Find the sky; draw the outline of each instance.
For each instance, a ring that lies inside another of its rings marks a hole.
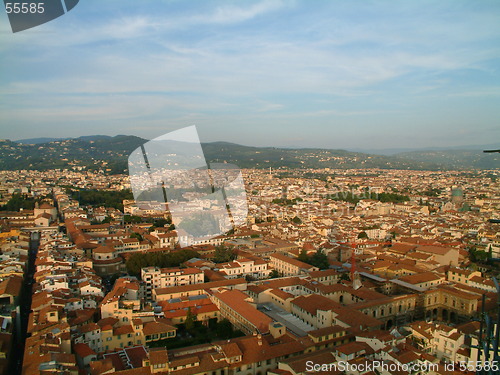
[[[82,0],[72,11],[50,22],[22,32],[12,33],[6,13],[0,11],[0,138],[13,140],[38,137],[73,137],[98,134],[112,135],[125,134],[151,139],[186,126],[196,125],[202,142],[223,141],[255,146],[315,147],[354,149],[405,148],[491,144],[500,140],[500,1],[281,1],[277,0],[247,1]]]

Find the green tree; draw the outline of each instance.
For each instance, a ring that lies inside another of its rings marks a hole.
[[[233,335],[233,328],[229,320],[225,319],[224,319],[217,323],[216,330],[217,336],[222,339],[228,339],[232,337]]]
[[[280,277],[280,273],[276,270],[274,269],[270,272],[269,277],[269,279],[277,278]]]
[[[110,216],[106,216],[101,222],[102,224],[107,223],[109,223],[114,219]]]
[[[152,225],[154,228],[159,227],[165,227],[166,225],[170,225],[172,222],[170,218],[164,219],[166,218],[160,218],[162,219],[158,219],[154,220],[153,225]]]
[[[155,252],[136,253],[130,256],[126,262],[126,265],[128,273],[135,276],[140,276],[141,268],[152,266],[163,268],[166,267],[178,267],[183,263],[192,258],[199,257],[199,254],[195,251],[188,249],[183,249],[175,251],[167,252],[168,251]]]
[[[215,263],[223,263],[231,261],[235,259],[236,255],[233,250],[235,248],[232,246],[219,245],[221,246],[216,246],[216,247],[213,260]]]
[[[189,307],[187,311],[186,319],[184,324],[187,331],[191,333],[195,327],[195,322],[197,321],[197,317],[196,316],[192,311],[191,307]]]
[[[368,238],[368,236],[366,232],[364,231],[363,231],[359,233],[357,238],[360,239]]]
[[[339,282],[340,281],[349,281],[350,279],[350,277],[348,273],[346,272],[345,272],[341,274]]]
[[[247,274],[246,276],[245,274],[245,279],[247,282],[251,282],[256,281],[256,278],[253,276],[249,274]]]
[[[309,263],[310,260],[306,250],[304,249],[302,249],[297,258],[300,261],[307,263]]]
[[[14,193],[11,198],[7,203],[7,204],[1,207],[1,210],[6,211],[20,211],[20,208],[30,210],[34,209],[36,200],[32,197],[27,196],[29,195],[18,193]]]
[[[140,223],[142,222],[142,218],[140,216],[132,215],[124,215],[123,219],[125,223]]]
[[[297,224],[301,224],[302,222],[302,221],[299,217],[295,216],[292,220],[293,223]]]
[[[329,267],[329,262],[326,254],[320,249],[319,248],[313,256],[312,256],[310,260],[310,264],[322,270],[324,269],[328,269]]]
[[[134,232],[132,234],[131,232],[130,238],[135,238],[139,240],[139,242],[142,242],[143,240],[143,238],[141,234]]]

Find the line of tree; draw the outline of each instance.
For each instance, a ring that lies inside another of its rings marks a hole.
[[[18,193],[14,193],[7,203],[0,207],[0,211],[19,211],[20,209],[33,210],[36,202],[40,202],[42,198],[36,199],[33,197],[26,194]]]
[[[82,205],[113,207],[123,212],[123,200],[127,199],[128,200],[134,199],[133,195],[130,189],[126,189],[117,191],[113,190],[79,189],[70,188],[72,189],[67,189],[67,193],[72,197],[70,198],[77,200]]]
[[[354,193],[351,191],[346,192],[341,192],[333,194],[328,195],[325,197],[336,201],[344,201],[349,203],[356,204],[361,200],[366,199],[370,199],[379,201],[384,203],[388,202],[395,203],[400,203],[410,201],[410,198],[406,195],[399,194],[395,193],[374,193],[372,192]]]
[[[304,248],[299,254],[298,258],[297,259],[305,263],[307,263],[314,266],[319,268],[321,270],[330,268],[329,267],[329,263],[327,255],[325,254],[323,250],[319,249],[311,256],[309,256],[307,252]]]
[[[303,201],[303,199],[299,197],[293,199],[277,198],[273,199],[272,202],[273,204],[277,204],[285,206],[293,205],[299,202]]]
[[[128,273],[135,276],[140,276],[141,270],[142,268],[147,267],[154,266],[162,268],[167,267],[179,267],[183,263],[192,258],[199,257],[199,255],[196,251],[189,249],[180,249],[182,250],[170,251],[157,251],[153,252],[137,253],[130,256],[126,262],[126,265]]]
[[[489,251],[478,250],[475,247],[469,248],[469,257],[472,262],[486,263],[487,262],[491,259],[492,259],[492,249],[491,244],[487,250]]]

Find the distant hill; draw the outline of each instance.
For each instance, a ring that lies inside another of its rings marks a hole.
[[[75,167],[86,167],[92,169],[103,169],[110,173],[123,173],[127,166],[127,158],[130,153],[147,140],[133,136],[120,135],[115,137],[105,136],[95,136],[58,140],[46,143],[30,144],[19,143],[6,140],[0,142],[0,170],[10,170],[29,169],[42,170]]]
[[[370,154],[343,150],[334,150],[314,148],[297,148],[253,147],[224,142],[202,143],[207,162],[223,162],[232,163],[244,168],[276,168],[280,167],[299,168],[366,169],[370,168],[393,169],[438,170],[455,169],[459,170],[476,169],[500,169],[500,154],[485,154],[480,151],[462,150],[422,151],[403,152],[391,156]],[[36,169],[41,170],[60,168],[84,167],[91,169],[102,169],[109,173],[123,173],[127,168],[128,155],[147,140],[135,136],[119,135],[114,137],[98,135],[35,143],[33,138],[32,143],[14,142],[7,140],[0,141],[0,170]]]
[[[402,153],[406,153],[418,151],[418,152],[439,151],[469,151],[471,150],[476,151],[480,151],[500,148],[500,142],[495,144],[477,145],[468,145],[456,146],[444,147],[440,146],[420,148],[396,148],[374,149],[364,149],[360,148],[352,149],[352,151],[360,152],[379,155],[394,155]]]
[[[29,139],[25,139],[14,141],[14,142],[22,144],[39,144],[52,142],[61,140],[64,138],[31,138]]]
[[[14,141],[14,142],[22,144],[40,144],[53,142],[71,139],[76,139],[86,141],[100,140],[104,139],[108,139],[112,138],[111,136],[101,135],[93,135],[89,136],[83,136],[76,138],[46,138],[40,137],[42,138],[37,138],[23,139]]]
[[[406,160],[429,164],[438,164],[449,169],[467,169],[471,168],[478,169],[493,169],[500,168],[500,155],[476,150],[434,150],[430,151],[416,151],[399,153],[393,156],[395,159]]]

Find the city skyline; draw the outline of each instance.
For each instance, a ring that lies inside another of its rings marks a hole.
[[[140,7],[131,1],[105,2],[86,1],[64,16],[38,27],[13,35],[4,12],[0,22],[1,68],[6,73],[0,77],[1,115],[1,138],[20,139],[39,137],[75,137],[94,134],[127,134],[150,138],[190,125],[197,125],[202,142],[226,141],[240,144],[260,146],[365,149],[446,147],[476,144],[491,144],[498,136],[498,98],[500,94],[499,49],[500,30],[495,26],[500,7],[496,2],[391,3],[378,2],[353,5],[345,2],[320,3],[265,1],[247,3],[197,2],[143,2]]]

